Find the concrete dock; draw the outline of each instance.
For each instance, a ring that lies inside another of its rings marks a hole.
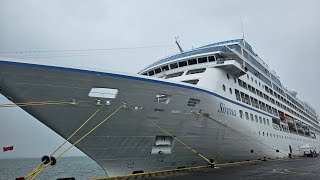
[[[251,180],[267,179],[274,180],[298,180],[302,179],[315,180],[320,180],[320,158],[302,157],[287,159],[272,160],[262,161],[256,161],[221,164],[214,168],[203,167],[189,168],[167,171],[162,171],[150,173],[145,173],[139,174],[120,177],[116,177],[102,178],[98,180],[117,179],[149,179],[158,180],[162,179],[179,180],[193,179],[200,180],[209,180],[213,179],[218,180],[232,179]]]

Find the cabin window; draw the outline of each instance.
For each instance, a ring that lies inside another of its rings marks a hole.
[[[248,112],[245,112],[246,119],[249,120],[249,116]]]
[[[241,101],[240,94],[240,92],[236,89],[235,88],[235,92],[236,98],[237,100]]]
[[[225,57],[220,54],[215,54],[216,58],[216,60],[224,59]]]
[[[273,104],[275,104],[275,102],[273,98],[270,98],[270,102]]]
[[[227,74],[227,78],[230,79],[228,72]]]
[[[229,48],[232,49],[236,50],[238,53],[242,54],[241,49],[241,47],[240,46],[235,44],[236,45],[228,45]]]
[[[215,57],[213,56],[209,56],[208,58],[209,62],[211,62],[215,61]]]
[[[165,78],[166,79],[167,79],[180,76],[185,72],[181,71],[183,72],[179,72],[167,75]]]
[[[149,76],[151,76],[155,74],[153,70],[152,70],[148,72]]]
[[[195,59],[191,59],[189,60],[188,61],[188,65],[190,65],[197,64],[197,60]]]
[[[250,117],[252,121],[254,121],[253,114],[250,114]]]
[[[263,120],[264,124],[266,124],[266,119],[264,117]]]
[[[232,89],[230,87],[229,90],[230,94],[232,94]]]
[[[182,81],[182,82],[196,85],[199,81],[199,79],[193,79],[195,80],[190,80]]]
[[[246,99],[246,103],[249,105],[251,105],[250,98],[250,96],[246,94],[245,95]]]
[[[258,117],[259,116],[255,115],[255,121],[258,122]]]
[[[166,71],[169,70],[169,66],[167,65],[162,67],[162,71]]]
[[[224,92],[226,89],[225,85],[222,86]]]
[[[238,82],[237,81],[235,77],[234,78],[234,83]]]
[[[183,62],[179,62],[179,67],[182,67],[187,66],[187,61],[181,61]]]
[[[203,68],[199,69],[190,70],[185,74],[187,75],[201,73],[205,72],[206,68]]]
[[[155,70],[155,74],[157,74],[161,72],[161,70],[162,69],[158,68],[156,69]]]
[[[147,76],[149,74],[146,73],[141,74]]]
[[[245,95],[242,91],[241,93],[240,91],[242,103],[243,101],[245,104]]]
[[[198,63],[204,63],[208,62],[207,57],[200,57],[202,58],[198,58]]]
[[[240,118],[243,118],[243,111],[241,110],[239,110]]]
[[[259,117],[259,120],[262,125],[262,119],[263,118]]]
[[[172,63],[174,64],[170,64],[170,68],[173,69],[178,68],[178,64],[176,63]]]

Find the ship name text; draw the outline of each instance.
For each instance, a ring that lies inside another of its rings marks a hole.
[[[227,106],[223,103],[220,103],[220,106],[218,110],[219,113],[222,113],[234,116],[236,116],[236,110],[226,107]]]

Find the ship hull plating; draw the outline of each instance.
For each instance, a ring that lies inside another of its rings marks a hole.
[[[315,143],[310,138],[302,137],[306,141],[298,142],[287,139],[278,139],[260,134],[260,132],[275,132],[271,125],[259,127],[250,125],[250,120],[241,119],[238,111],[245,108],[252,109],[246,105],[236,102],[214,92],[191,85],[153,78],[148,78],[137,75],[128,75],[50,66],[0,61],[0,79],[1,93],[14,102],[30,102],[60,100],[67,100],[86,101],[78,104],[72,104],[37,106],[26,106],[22,108],[43,123],[66,139],[88,118],[101,106],[97,104],[99,98],[103,105],[106,99],[87,96],[92,88],[108,88],[117,89],[118,93],[115,99],[110,99],[112,104],[104,106],[100,112],[69,141],[72,143],[85,134],[109,115],[125,103],[136,111],[124,107],[76,146],[103,167],[109,176],[130,174],[136,171],[152,171],[182,167],[206,165],[206,161],[186,147],[152,124],[150,120],[155,123],[209,159],[213,159],[217,163],[265,158],[280,158],[285,157],[290,153],[289,144],[293,149],[293,154],[299,154],[298,147],[309,141],[310,145]],[[156,96],[160,94],[170,95],[170,100],[167,104],[157,102]],[[188,105],[189,98],[200,99],[200,104],[194,107]],[[169,142],[157,146],[157,139],[166,138]],[[287,136],[294,137],[299,135],[286,133]],[[147,120],[137,113],[143,114]],[[280,135],[286,132],[279,132]]]

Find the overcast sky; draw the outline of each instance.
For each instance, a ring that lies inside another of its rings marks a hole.
[[[74,64],[78,66],[97,67],[117,71],[135,73],[150,63],[167,55],[179,52],[174,43],[174,37],[180,36],[181,45],[185,50],[215,42],[240,38],[242,37],[241,22],[242,17],[244,28],[245,38],[252,46],[255,52],[267,62],[272,69],[276,71],[285,87],[297,90],[299,97],[309,102],[319,112],[320,108],[319,99],[320,86],[319,75],[320,63],[319,59],[320,35],[320,1],[314,0],[294,1],[290,0],[269,0],[264,2],[255,0],[222,0],[199,0],[189,1],[185,0],[177,1],[170,0],[152,1],[126,0],[85,1],[79,0],[57,1],[29,0],[31,1],[0,0],[0,51],[56,50],[87,49],[125,48],[136,47],[151,47],[137,49],[105,51],[96,55],[83,53],[79,57],[74,54],[58,53],[8,54],[1,53],[0,56],[30,58],[49,63],[57,62],[69,65]],[[18,109],[6,109],[0,109],[0,146],[15,145],[15,151],[7,153],[0,152],[0,158],[19,157],[39,157],[50,152],[64,140],[26,113]],[[74,150],[68,155],[80,155],[80,151]],[[0,103],[8,103],[4,98],[0,96]]]

